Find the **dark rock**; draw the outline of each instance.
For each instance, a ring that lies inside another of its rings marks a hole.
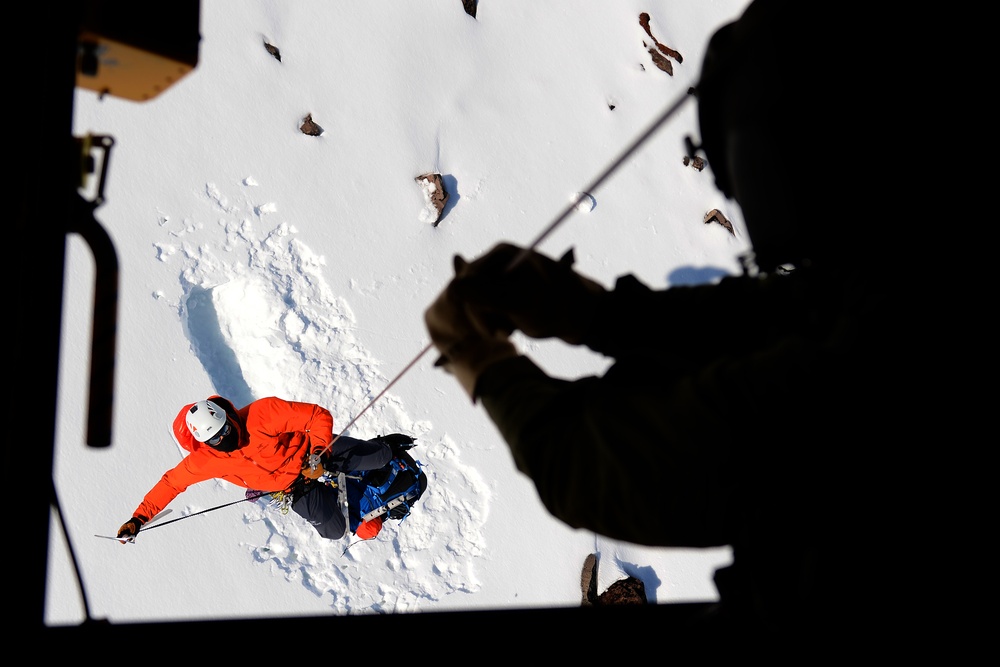
[[[692,157],[686,155],[683,159],[683,164],[686,166],[690,166],[699,171],[703,170],[705,166],[705,162],[704,159],[698,156]]]
[[[648,604],[643,581],[632,576],[615,582],[604,592],[599,596],[596,604],[605,606],[612,605],[643,605]]]
[[[450,196],[445,187],[441,175],[437,173],[427,173],[414,178],[421,186],[428,209],[422,218],[436,227],[440,221]]]
[[[303,120],[300,129],[303,133],[312,136],[319,136],[325,132],[323,128],[313,121],[311,114],[308,114]]]
[[[713,209],[704,215],[704,223],[708,224],[712,222],[716,222],[726,228],[729,232],[735,236],[735,232],[732,223],[717,209]]]
[[[673,69],[672,64],[667,57],[674,58],[679,64],[683,62],[683,57],[679,52],[659,42],[653,35],[650,26],[650,18],[648,13],[642,12],[639,17],[640,24],[653,42],[655,46],[651,47],[644,42],[644,44],[654,63],[659,69],[673,76]]]
[[[581,576],[582,606],[591,606],[597,603],[598,598],[597,591],[597,558],[596,554],[589,554],[585,560]]]
[[[614,582],[608,589],[597,596],[598,574],[598,567],[599,563],[597,554],[592,553],[587,556],[584,563],[581,575],[582,606],[640,605],[648,604],[643,581],[633,576]]]
[[[658,52],[655,48],[649,47],[644,43],[656,67],[672,76],[673,74],[673,70],[672,65],[668,59]]]

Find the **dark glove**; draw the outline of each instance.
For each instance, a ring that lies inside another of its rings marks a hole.
[[[540,339],[556,337],[570,344],[581,344],[593,322],[599,317],[599,297],[606,292],[604,287],[574,271],[572,265],[575,260],[571,249],[558,262],[536,252],[524,250],[511,244],[501,243],[463,269],[450,286],[452,294],[489,327],[496,327],[509,333],[516,328],[531,337]]]
[[[508,338],[510,332],[494,325],[487,325],[459,299],[452,292],[454,279],[425,313],[425,322],[433,343],[442,355],[437,364],[456,377],[472,400],[476,401],[475,386],[479,376],[487,368],[498,361],[517,356],[517,351]],[[462,257],[456,256],[454,262],[457,277],[469,266]]]
[[[402,452],[410,449],[415,446],[415,442],[413,438],[403,434],[396,433],[384,436],[380,436],[376,439],[390,446],[393,457],[397,457]]]
[[[121,526],[116,536],[122,540],[122,543],[133,542],[141,527],[149,520],[142,516],[134,516]]]

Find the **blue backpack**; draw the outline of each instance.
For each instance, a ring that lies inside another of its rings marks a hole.
[[[346,476],[349,522],[351,532],[356,534],[359,526],[363,523],[381,516],[383,521],[388,520],[402,521],[409,515],[415,503],[423,494],[427,487],[427,477],[421,466],[407,451],[400,449],[389,463],[382,468],[375,470],[353,472]]]

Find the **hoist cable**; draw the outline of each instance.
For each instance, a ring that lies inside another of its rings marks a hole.
[[[611,162],[596,178],[577,194],[572,203],[559,215],[527,246],[517,255],[508,267],[508,271],[525,259],[531,252],[575,211],[585,197],[589,197],[641,147],[669,119],[693,96],[690,91],[696,89],[692,87],[668,107]],[[341,433],[346,431],[433,347],[433,342],[426,345],[388,384],[375,398],[342,429]],[[330,450],[341,434],[335,434],[330,443],[318,453],[320,455]]]

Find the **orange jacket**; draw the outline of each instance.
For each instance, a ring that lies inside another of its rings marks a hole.
[[[190,453],[174,468],[166,472],[134,511],[133,516],[152,518],[192,484],[212,479],[222,479],[242,487],[270,492],[288,490],[298,477],[309,453],[324,449],[332,440],[333,419],[329,410],[314,404],[288,401],[273,397],[260,399],[237,411],[230,402],[218,396],[209,398],[225,407],[231,418],[236,414],[240,436],[240,447],[226,454],[194,439],[186,427],[185,416],[193,403],[181,409],[174,421],[173,434],[179,444]]]

